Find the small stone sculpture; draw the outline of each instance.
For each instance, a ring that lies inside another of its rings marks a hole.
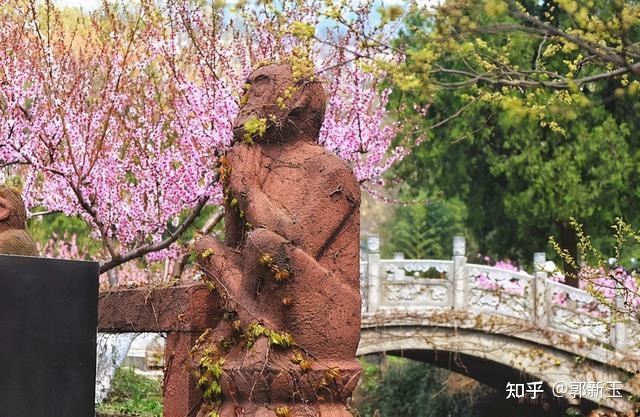
[[[31,256],[39,256],[35,243],[26,230],[26,221],[27,217],[24,203],[20,195],[12,189],[5,186],[0,186],[0,254]]]
[[[360,371],[355,355],[359,340],[361,303],[359,284],[359,185],[350,168],[340,159],[316,143],[326,107],[326,97],[321,83],[310,78],[295,78],[291,66],[271,64],[258,68],[248,78],[239,114],[234,124],[235,146],[221,158],[220,172],[225,201],[225,244],[210,236],[200,239],[196,246],[207,281],[217,288],[226,304],[224,319],[219,327],[202,336],[194,348],[195,374],[204,392],[205,402],[200,416],[215,410],[220,416],[352,416],[344,404],[355,387]]]

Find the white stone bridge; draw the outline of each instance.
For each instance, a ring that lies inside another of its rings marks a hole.
[[[380,259],[378,236],[370,236],[367,243],[367,251],[362,258],[360,270],[363,300],[362,334],[358,353],[362,355],[385,352],[430,362],[465,374],[493,386],[507,395],[506,383],[543,381],[551,397],[554,389],[570,403],[576,404],[583,400],[620,411],[632,410],[640,389],[640,329],[636,323],[624,322],[587,292],[550,280],[545,272],[525,273],[466,263],[464,238],[455,237],[452,260],[410,260],[397,256],[393,260]],[[544,254],[535,254],[534,264],[539,265],[544,262]]]

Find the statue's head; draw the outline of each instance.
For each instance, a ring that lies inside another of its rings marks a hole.
[[[4,186],[0,186],[0,225],[4,225],[4,228],[15,229],[25,229],[27,216],[24,202],[19,193],[8,187]]]
[[[287,64],[272,64],[258,67],[247,77],[239,113],[234,123],[234,138],[240,141],[249,137],[256,141],[275,141],[280,142],[301,139],[315,141],[318,136],[324,117],[326,105],[326,96],[321,82],[308,78],[294,78],[291,66]]]

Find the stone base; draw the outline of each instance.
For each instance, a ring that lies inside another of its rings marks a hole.
[[[297,347],[281,347],[270,345],[266,337],[261,337],[249,348],[239,344],[224,356],[221,376],[218,381],[222,392],[221,399],[222,405],[218,408],[213,404],[204,403],[198,417],[207,417],[211,411],[217,411],[221,417],[251,416],[262,417],[293,417],[297,416],[312,417],[320,416],[351,417],[352,414],[345,405],[355,388],[361,373],[361,369],[357,360],[319,359],[304,353]]]
[[[271,404],[268,406],[259,406],[248,404],[230,404],[226,403],[218,412],[221,417],[353,417],[354,414],[349,411],[346,406],[341,404],[324,403],[310,405],[298,404],[286,404],[282,403],[276,404]],[[206,417],[205,413],[197,417]]]

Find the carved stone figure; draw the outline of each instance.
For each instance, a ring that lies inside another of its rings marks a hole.
[[[0,186],[0,254],[31,256],[38,256],[38,254],[35,243],[26,230],[26,221],[27,217],[24,203],[20,195],[12,189],[4,186]]]
[[[225,243],[208,236],[196,243],[201,267],[226,302],[225,320],[195,346],[197,375],[207,398],[216,397],[206,391],[211,385],[211,362],[222,367],[219,383],[223,392],[218,412],[222,417],[239,415],[284,417],[302,415],[351,416],[344,403],[354,388],[360,373],[355,355],[359,340],[361,301],[359,287],[359,185],[349,167],[340,159],[316,143],[326,107],[326,97],[321,83],[308,78],[295,79],[291,66],[272,64],[258,68],[248,78],[239,114],[234,124],[235,146],[221,158],[220,172],[225,195]]]

